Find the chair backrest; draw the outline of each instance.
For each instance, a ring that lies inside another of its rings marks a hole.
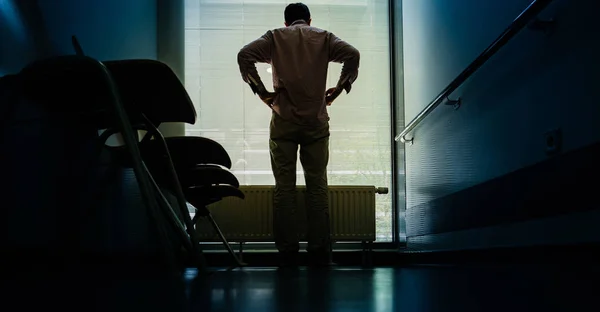
[[[98,130],[112,127],[115,123],[110,76],[100,62],[90,58],[78,56],[63,56],[33,62],[16,75],[0,78],[0,149],[0,196],[2,203],[0,207],[0,246],[9,253],[15,250],[51,250],[53,254],[64,256],[61,252],[69,253],[74,251],[89,252],[124,250],[148,250],[152,253],[159,251],[160,246],[140,193],[135,174],[130,169],[120,166],[120,159],[107,153],[98,142]]]
[[[194,124],[196,120],[196,112],[192,102],[184,86],[172,70],[164,63],[153,60],[139,60],[120,60],[103,62],[111,73],[131,118],[136,119],[135,113],[142,113],[155,125],[165,122],[184,122],[190,124]]]
[[[112,103],[113,99],[108,78],[100,62],[92,58],[80,56],[60,56],[32,62],[18,73],[19,85],[19,99],[38,105],[40,109],[50,113],[61,113],[76,114],[82,119],[99,129],[109,128],[113,123],[114,118],[112,115],[113,107]]]

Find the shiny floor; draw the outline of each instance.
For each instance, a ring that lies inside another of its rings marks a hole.
[[[314,269],[302,269],[294,271],[280,271],[273,268],[249,268],[230,271],[224,269],[213,272],[209,277],[199,278],[194,270],[189,270],[182,276],[159,276],[150,272],[136,272],[127,270],[86,272],[67,277],[58,275],[27,275],[23,277],[3,278],[1,311],[38,311],[58,309],[65,311],[279,311],[291,312],[296,311],[598,311],[599,270],[595,268],[571,266],[488,266],[434,266],[364,269],[358,268]]]

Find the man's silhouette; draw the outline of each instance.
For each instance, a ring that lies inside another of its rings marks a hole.
[[[286,27],[268,31],[261,37],[242,48],[238,55],[238,62],[242,77],[272,110],[269,144],[272,168],[275,180],[274,209],[274,226],[275,242],[281,256],[283,266],[292,266],[296,264],[299,242],[294,216],[296,205],[296,166],[299,148],[301,161],[305,177],[308,226],[308,252],[311,265],[325,265],[329,264],[330,240],[329,205],[327,175],[327,168],[329,157],[329,120],[327,108],[344,90],[350,93],[351,85],[357,79],[360,55],[358,50],[327,31],[310,26],[312,20],[308,7],[301,3],[294,3],[287,6],[284,13]],[[255,64],[259,62],[272,64],[272,69],[274,92],[267,91],[260,79]],[[327,75],[329,62],[343,63],[342,74],[336,87],[326,90]]]

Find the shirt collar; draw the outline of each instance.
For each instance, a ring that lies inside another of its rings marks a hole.
[[[305,25],[309,24],[305,21],[301,19],[299,20],[297,20],[293,22],[290,26],[299,25]]]

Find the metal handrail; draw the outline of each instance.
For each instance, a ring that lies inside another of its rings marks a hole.
[[[424,109],[406,126],[402,132],[395,137],[395,141],[400,141],[403,143],[412,142],[413,139],[408,140],[404,137],[413,130],[434,110],[442,103],[446,101],[456,106],[460,105],[460,99],[456,100],[449,100],[448,97],[469,78],[497,52],[501,48],[508,42],[550,4],[554,0],[534,0],[510,25],[489,47],[485,50],[464,70]]]

